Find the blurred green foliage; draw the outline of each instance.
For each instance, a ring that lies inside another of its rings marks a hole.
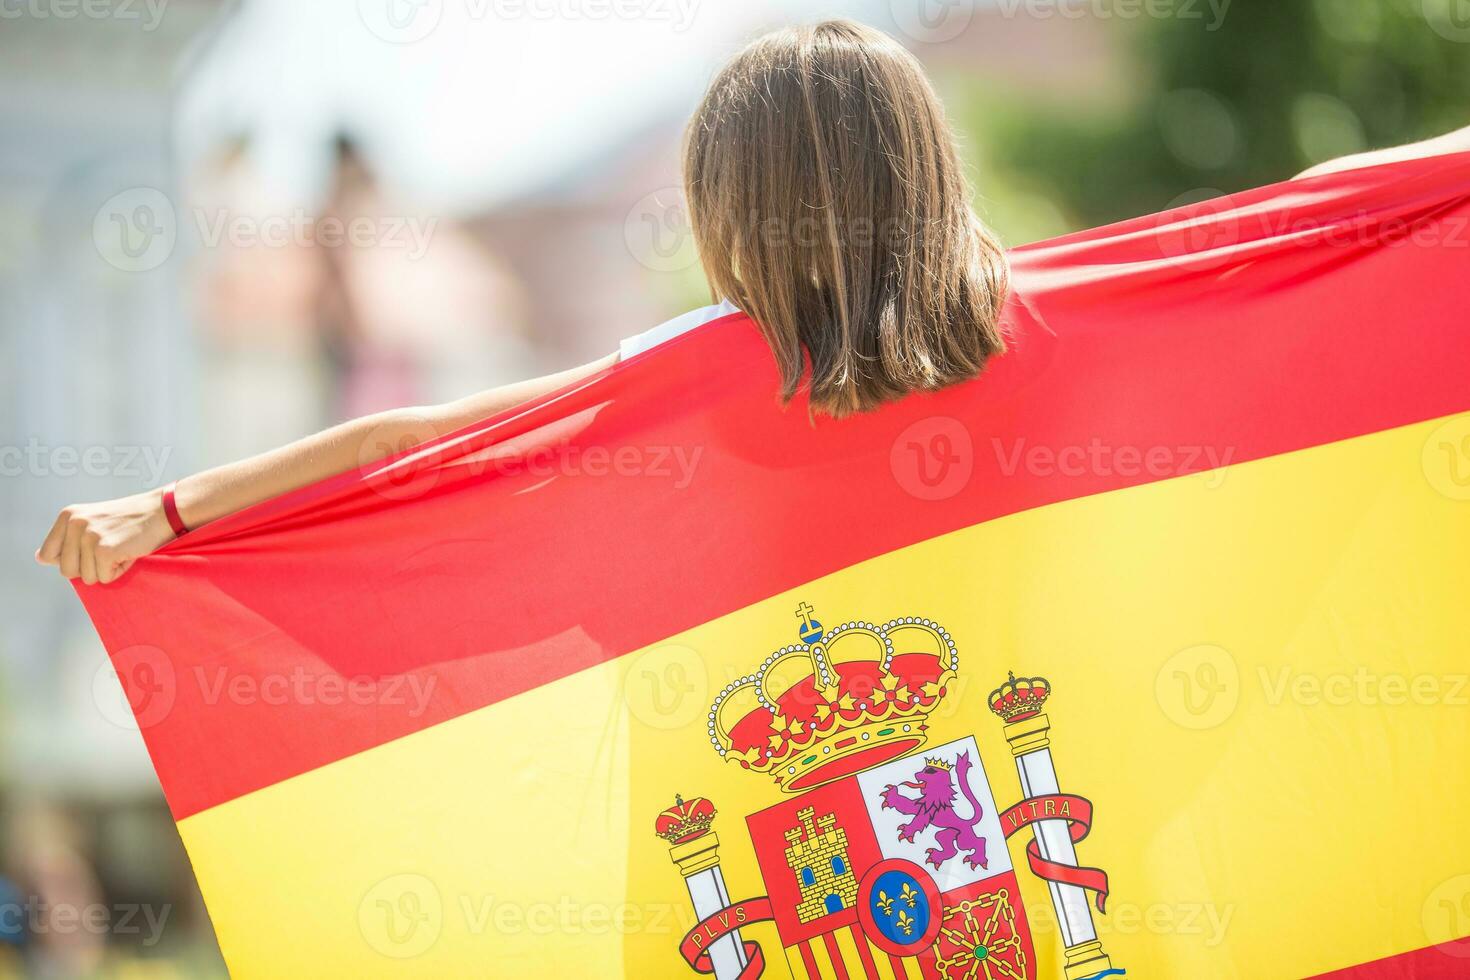
[[[1128,80],[1126,96],[1103,102],[1079,92],[1075,101],[1038,107],[1025,99],[982,97],[966,101],[961,120],[971,133],[984,133],[986,178],[981,190],[993,202],[1016,190],[1042,195],[1059,210],[1059,215],[1014,214],[1014,205],[1000,205],[992,221],[1012,243],[1161,210],[1167,207],[1286,179],[1316,162],[1363,150],[1418,140],[1470,124],[1470,23],[1463,0],[1235,0],[1215,31],[1198,19],[1161,18],[1137,23],[1128,54],[1137,61],[1137,78]]]

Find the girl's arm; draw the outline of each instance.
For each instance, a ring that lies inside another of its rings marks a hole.
[[[1470,150],[1470,126],[1450,133],[1416,143],[1342,157],[1319,164],[1299,174],[1298,178],[1310,177],[1391,162]]]
[[[592,375],[618,362],[617,353],[561,373],[493,389],[443,405],[393,410],[353,420],[271,451],[196,474],[175,484],[175,500],[182,522],[192,529],[265,500],[396,453]],[[118,499],[63,508],[35,556],[39,563],[57,566],[66,578],[80,578],[88,584],[109,583],[126,571],[133,561],[158,549],[174,537],[162,505],[164,490],[160,488]]]

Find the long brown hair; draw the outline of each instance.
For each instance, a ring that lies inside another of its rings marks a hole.
[[[795,397],[810,366],[809,399],[812,412],[839,416],[871,409],[916,390],[934,390],[974,377],[1003,346],[998,320],[1007,287],[1006,258],[997,240],[974,214],[943,109],[916,59],[890,37],[855,22],[836,20],[769,33],[740,52],[717,76],[688,126],[684,177],[695,239],[712,290],[749,314],[762,328],[781,368],[783,402]]]

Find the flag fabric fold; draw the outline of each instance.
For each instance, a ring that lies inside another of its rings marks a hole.
[[[190,532],[106,587],[79,587],[142,730],[233,975],[912,978],[1191,977],[1458,977],[1470,970],[1470,665],[1463,567],[1470,539],[1470,155],[1462,153],[1289,182],[1014,250],[1006,350],[977,381],[837,422],[776,404],[776,368],[753,323],[734,313],[538,401]]]

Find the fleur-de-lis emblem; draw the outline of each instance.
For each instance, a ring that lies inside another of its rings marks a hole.
[[[909,908],[914,908],[916,904],[919,894],[907,881],[903,886],[901,896]]]
[[[914,927],[915,920],[904,911],[899,909],[895,922],[904,935],[911,935]]]
[[[893,898],[885,893],[887,892],[880,889],[876,903],[877,907],[885,916],[891,916],[892,912]]]

